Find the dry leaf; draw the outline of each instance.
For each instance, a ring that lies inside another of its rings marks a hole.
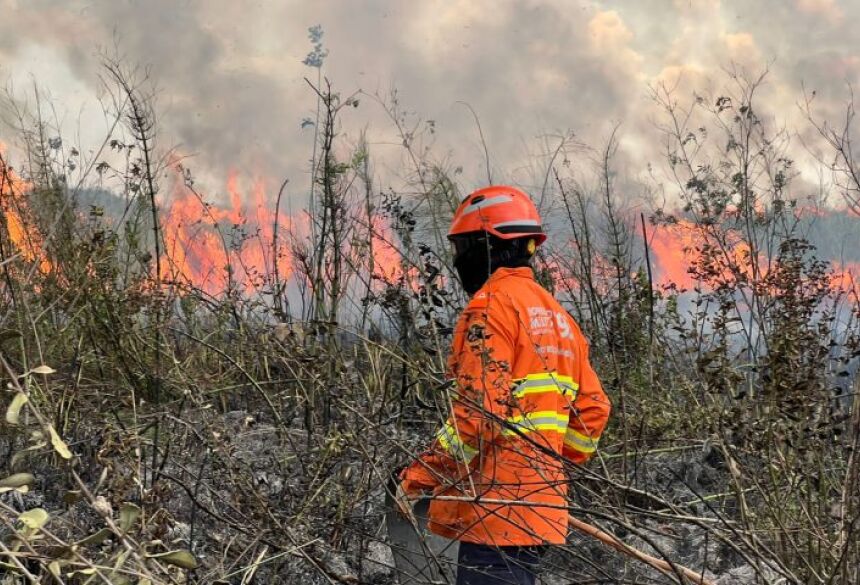
[[[72,454],[68,447],[53,427],[54,426],[48,425],[48,431],[51,438],[51,443],[55,450],[59,453],[61,457],[68,460],[72,458]]]
[[[195,557],[189,552],[185,550],[177,550],[151,555],[148,557],[150,558],[186,569],[195,569],[198,567],[198,563]]]
[[[79,490],[69,490],[64,494],[63,498],[63,502],[68,505],[72,505],[76,503],[82,499],[82,492]]]
[[[33,485],[35,481],[35,477],[29,473],[16,473],[1,480],[0,481],[0,488],[18,488],[26,486],[28,487]]]
[[[27,395],[22,392],[20,392],[15,395],[6,412],[5,418],[7,423],[11,425],[18,425],[20,414],[23,405],[27,403],[28,399]]]
[[[42,375],[52,374],[57,371],[46,365],[40,365],[30,370],[31,373],[38,374],[44,374]]]
[[[47,443],[43,441],[39,441],[34,444],[14,454],[13,455],[8,465],[11,468],[15,468],[18,463],[22,458],[26,456],[28,452],[37,451],[45,447]]]
[[[28,528],[32,531],[37,530],[46,524],[51,516],[42,508],[35,508],[22,513],[18,516],[18,520],[24,524]]]
[[[141,510],[139,507],[131,503],[125,503],[120,507],[119,518],[119,526],[123,532],[128,532],[140,516]]]
[[[75,543],[75,546],[82,546],[100,544],[113,535],[112,531],[108,528],[103,528],[95,533]]]

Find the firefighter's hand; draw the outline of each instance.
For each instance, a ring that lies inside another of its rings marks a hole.
[[[404,486],[405,480],[397,484],[394,500],[397,507],[398,512],[414,526],[418,525],[414,510],[415,496],[408,493]]]

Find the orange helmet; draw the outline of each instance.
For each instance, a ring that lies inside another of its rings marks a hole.
[[[541,219],[535,206],[527,194],[520,190],[509,186],[489,186],[473,192],[462,201],[455,213],[448,234],[449,238],[477,232],[487,232],[501,239],[507,240],[529,236],[533,236],[537,245],[547,240],[542,228]]]

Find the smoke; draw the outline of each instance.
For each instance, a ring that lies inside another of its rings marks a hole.
[[[222,178],[231,170],[276,180],[289,176],[295,189],[307,184],[312,128],[301,129],[302,119],[313,116],[316,100],[304,77],[316,81],[316,70],[301,63],[312,47],[306,32],[311,25],[322,24],[327,55],[321,69],[343,95],[359,90],[385,95],[395,87],[402,106],[436,122],[436,149],[463,165],[465,183],[484,181],[484,153],[467,102],[478,115],[492,161],[493,178],[538,188],[542,175],[534,154],[546,150],[542,136],[574,131],[580,140],[599,147],[616,124],[621,124],[619,162],[631,175],[661,158],[658,136],[653,123],[656,112],[647,96],[649,84],[682,80],[679,91],[714,83],[729,61],[755,72],[769,66],[766,105],[799,129],[803,124],[796,105],[803,84],[817,90],[823,113],[835,116],[844,105],[847,84],[860,76],[859,41],[849,28],[860,14],[858,3],[815,0],[744,2],[737,0],[683,0],[635,3],[612,0],[492,0],[324,2],[289,1],[268,3],[216,0],[0,0],[0,77],[20,81],[32,76],[68,109],[64,119],[72,124],[81,106],[99,92],[99,51],[117,52],[130,62],[149,66],[157,86],[162,146],[179,145],[199,172]],[[351,141],[366,127],[375,156],[396,156],[398,141],[383,112],[370,100],[363,100],[360,109],[347,115],[340,130]],[[379,169],[395,169],[396,159]]]

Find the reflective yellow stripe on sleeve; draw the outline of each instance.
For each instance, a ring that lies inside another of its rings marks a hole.
[[[436,437],[441,447],[453,457],[458,458],[467,464],[479,453],[478,449],[470,446],[461,439],[455,426],[449,420],[437,434]]]
[[[568,428],[565,435],[564,444],[573,450],[588,454],[594,453],[597,448],[599,437],[590,437],[570,428]]]
[[[515,385],[512,393],[514,397],[518,398],[527,395],[549,392],[557,392],[570,397],[571,400],[575,399],[579,386],[571,377],[552,373],[542,372],[544,373],[529,374],[524,377],[514,381]]]

